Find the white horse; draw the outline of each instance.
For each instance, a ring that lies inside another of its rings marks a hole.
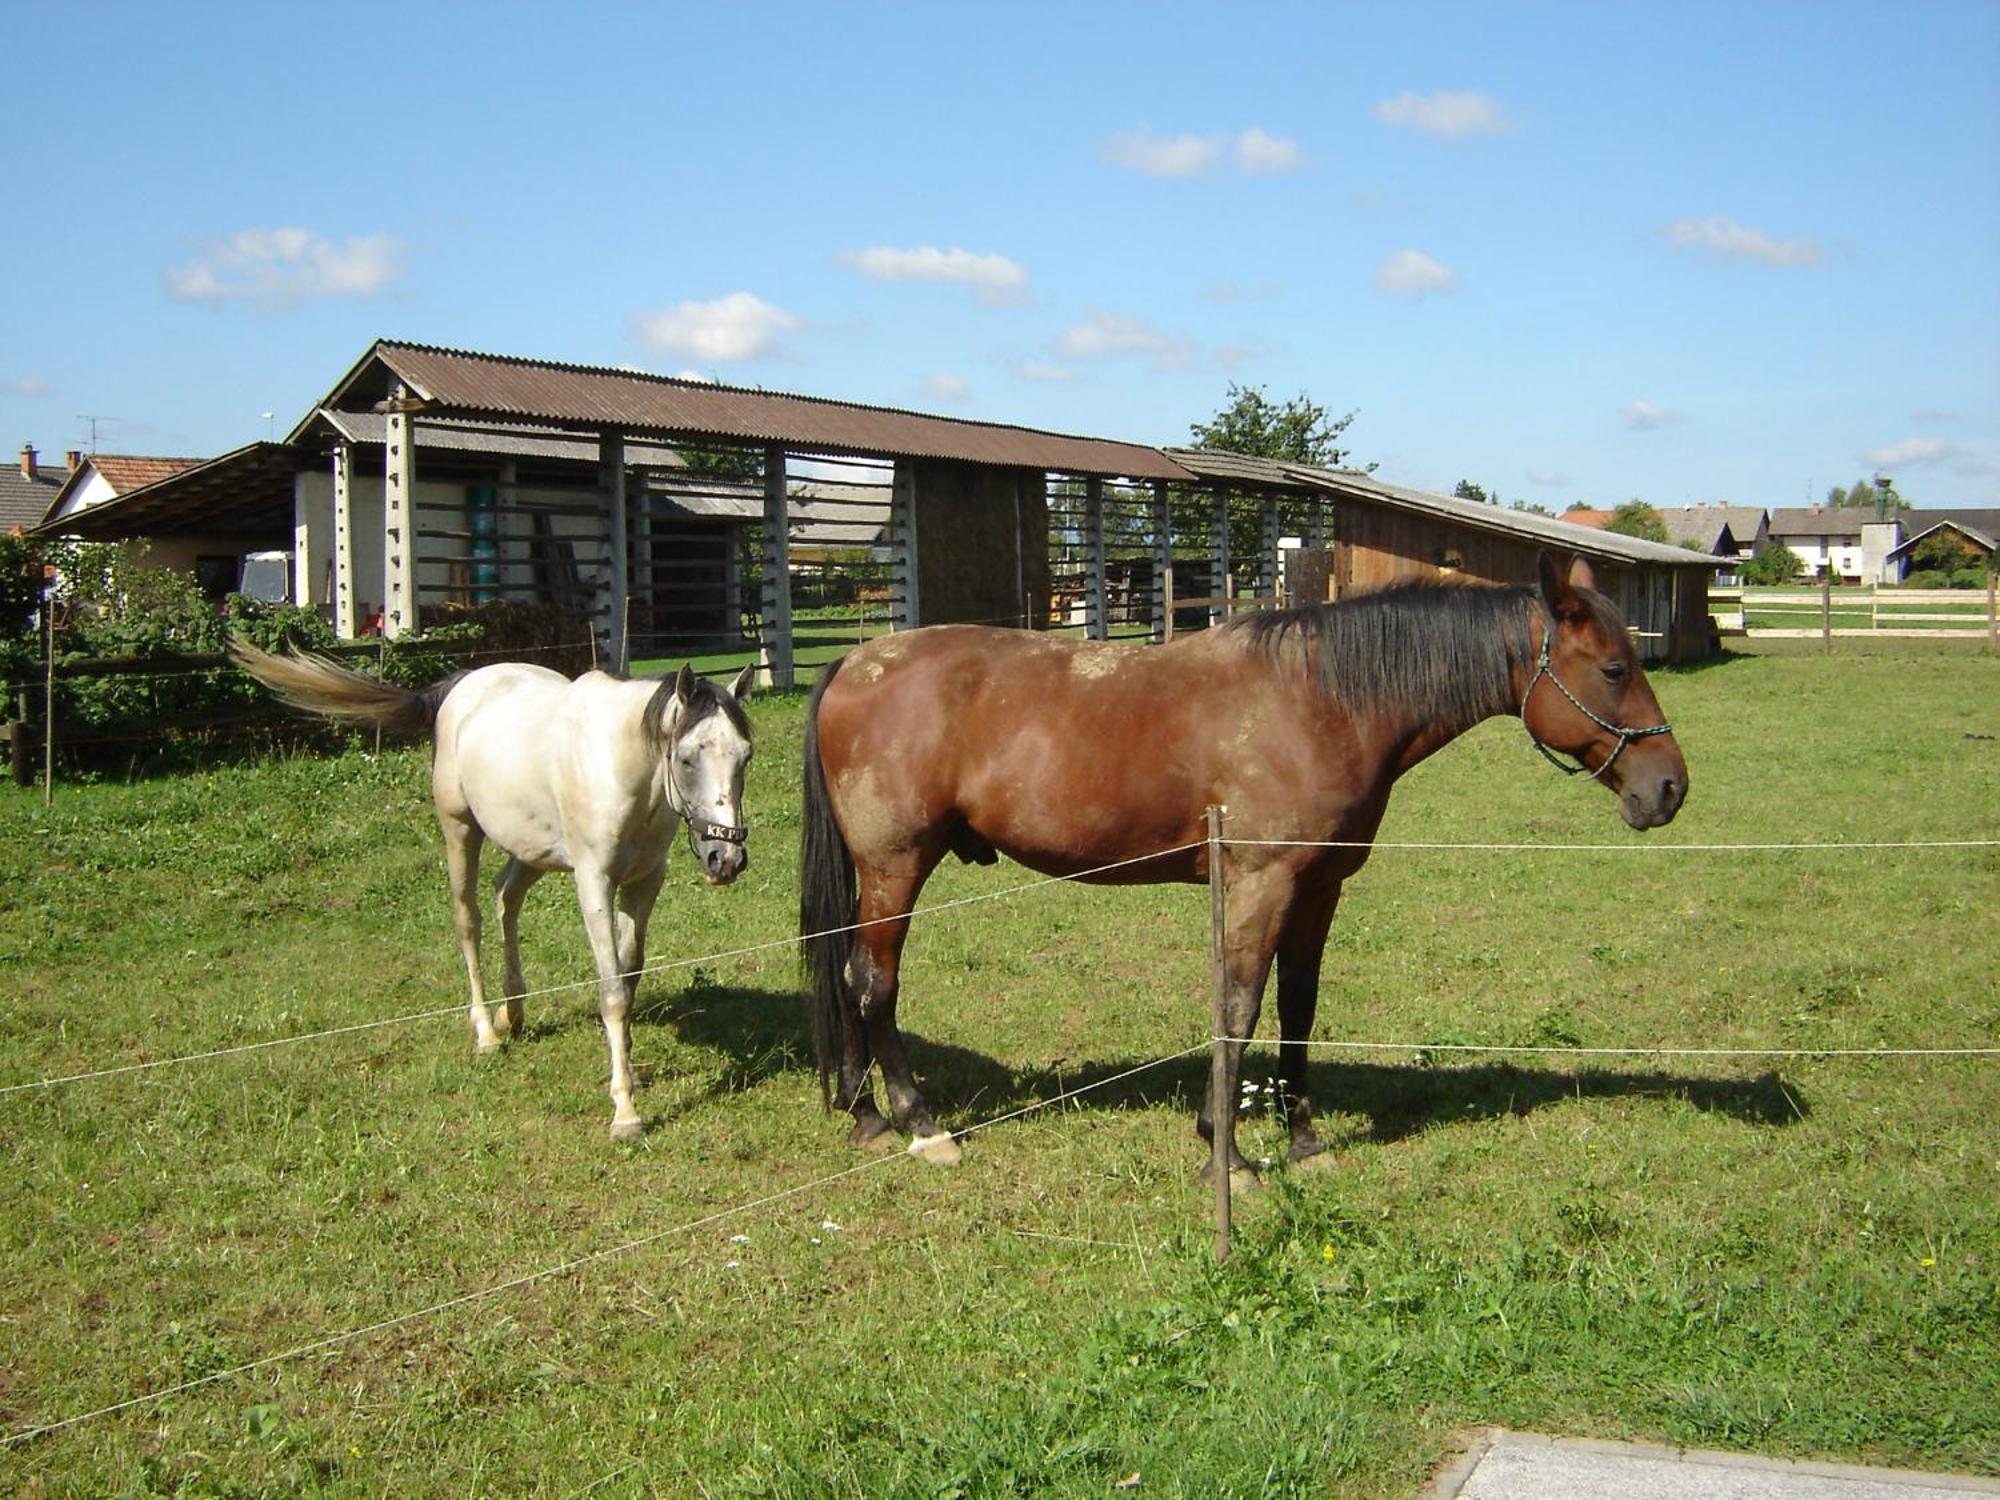
[[[594,961],[609,1052],[613,1139],[632,1139],[644,1128],[632,1100],[630,1014],[644,957],[645,935],[672,839],[683,824],[709,884],[727,884],[748,866],[741,806],[752,733],[739,703],[752,689],[755,668],[746,668],[729,690],[683,669],[672,680],[622,680],[593,670],[572,681],[544,667],[514,663],[492,664],[414,692],[377,681],[316,655],[277,656],[237,640],[230,649],[236,663],[291,706],[330,718],[434,737],[433,795],[445,844],[455,924],[471,988],[470,1022],[480,1051],[491,1051],[523,1027],[525,986],[519,960],[518,919],[525,892],[549,870],[572,870]],[[479,857],[487,839],[510,855],[495,884],[505,952],[504,1006],[497,1023],[487,1007],[480,965]]]

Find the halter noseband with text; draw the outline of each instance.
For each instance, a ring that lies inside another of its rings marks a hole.
[[[1603,776],[1631,741],[1671,733],[1671,725],[1664,721],[1650,728],[1636,729],[1611,723],[1600,716],[1584,703],[1557,677],[1552,668],[1549,645],[1554,629],[1552,622],[1544,632],[1535,671],[1522,695],[1521,718],[1533,745],[1549,762],[1566,775],[1587,773],[1595,779]],[[1583,763],[1580,754],[1576,765],[1567,764],[1528,728],[1526,715],[1529,699],[1535,687],[1544,675],[1569,702],[1593,724],[1617,737],[1617,744],[1611,754],[1594,770]]]
[[[696,837],[710,841],[742,845],[747,842],[748,830],[746,826],[728,825],[693,818],[691,814],[687,797],[678,781],[676,768],[678,763],[677,751],[681,728],[677,722],[674,740],[667,755],[665,783],[669,807],[683,821],[691,853],[699,859]]]

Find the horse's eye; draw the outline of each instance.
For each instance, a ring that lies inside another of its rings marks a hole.
[[[1604,665],[1601,671],[1607,680],[1615,684],[1624,681],[1628,674],[1628,669],[1624,664],[1615,662]]]

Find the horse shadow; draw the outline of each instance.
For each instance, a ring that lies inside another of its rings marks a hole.
[[[1567,1068],[1554,1060],[1527,1065],[1505,1060],[1454,1066],[1334,1059],[1321,1054],[1311,1062],[1308,1092],[1335,1145],[1351,1139],[1387,1144],[1448,1124],[1524,1116],[1566,1100],[1644,1098],[1671,1100],[1757,1128],[1786,1128],[1809,1117],[1811,1106],[1802,1090],[1771,1069],[1743,1079],[1697,1075],[1656,1067]],[[1170,1105],[1196,1113],[1210,1079],[1207,1051],[1146,1067],[1144,1058],[1066,1061],[1017,1069],[975,1050],[904,1030],[905,1039],[925,1093],[944,1120],[964,1125],[1075,1091],[1064,1107],[1112,1111]],[[669,1027],[681,1042],[717,1051],[730,1061],[697,1097],[712,1100],[787,1073],[814,1070],[805,1000],[798,992],[700,983],[638,1007],[635,1022]],[[1243,1077],[1262,1082],[1276,1061],[1272,1044],[1261,1042],[1244,1060]],[[1342,1129],[1337,1122],[1357,1115],[1365,1124]]]

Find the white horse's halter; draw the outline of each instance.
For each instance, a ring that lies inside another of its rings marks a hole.
[[[685,792],[679,785],[676,772],[677,758],[675,754],[680,738],[678,722],[675,736],[667,754],[665,784],[669,807],[684,823],[691,852],[700,857],[695,845],[696,836],[709,841],[742,845],[747,842],[748,830],[746,826],[728,825],[693,818]]]

